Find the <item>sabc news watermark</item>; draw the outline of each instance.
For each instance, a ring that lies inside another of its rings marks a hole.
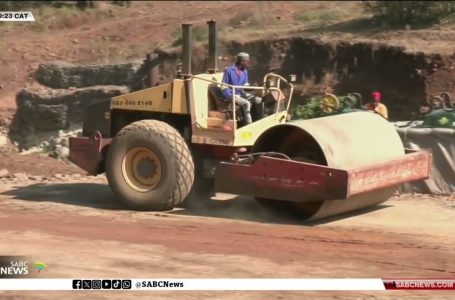
[[[0,279],[7,278],[12,278],[10,279],[19,278],[36,278],[48,267],[45,263],[31,258],[26,256],[0,256]]]
[[[33,22],[36,20],[35,19],[31,11],[0,11],[0,22]]]

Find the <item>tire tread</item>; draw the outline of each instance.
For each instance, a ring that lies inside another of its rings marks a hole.
[[[189,193],[193,185],[195,168],[191,153],[186,142],[181,135],[175,128],[164,122],[156,120],[140,120],[127,125],[118,132],[115,139],[119,138],[125,135],[132,134],[137,131],[146,132],[150,135],[158,135],[162,137],[162,139],[168,142],[169,149],[171,150],[169,154],[173,160],[177,162],[177,180],[173,191],[167,198],[162,200],[161,206],[157,210],[168,210],[182,203]]]

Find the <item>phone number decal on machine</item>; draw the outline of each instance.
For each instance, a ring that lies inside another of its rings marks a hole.
[[[113,100],[112,103],[113,106],[141,106],[152,105],[153,102],[150,100],[129,100],[121,99],[119,100]]]

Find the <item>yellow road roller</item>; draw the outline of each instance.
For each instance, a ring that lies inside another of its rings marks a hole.
[[[169,210],[184,203],[196,183],[214,177],[215,192],[254,196],[261,204],[269,207],[290,206],[304,218],[314,220],[373,205],[387,200],[401,183],[428,178],[430,169],[431,155],[425,151],[415,152],[404,149],[401,141],[393,126],[380,116],[367,112],[355,112],[300,121],[289,121],[288,114],[293,92],[293,81],[275,73],[265,74],[262,85],[247,87],[264,100],[257,107],[251,124],[243,124],[241,109],[235,102],[227,103],[219,98],[221,89],[228,88],[233,90],[246,87],[228,85],[221,82],[223,73],[217,71],[216,22],[209,21],[208,72],[194,75],[191,71],[191,24],[182,24],[183,64],[177,78],[170,82],[122,95],[90,106],[84,123],[82,137],[70,138],[70,160],[91,174],[100,174],[105,172],[110,186],[117,197],[130,208],[141,210]]]

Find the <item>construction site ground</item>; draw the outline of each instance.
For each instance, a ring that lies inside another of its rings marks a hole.
[[[269,215],[252,198],[218,195],[206,205],[166,212],[138,212],[125,210],[116,201],[103,176],[85,176],[75,167],[66,163],[34,154],[25,155],[8,154],[8,161],[16,161],[22,173],[17,174],[13,163],[8,164],[12,174],[0,181],[0,253],[32,256],[47,263],[46,277],[63,278],[89,277],[176,278],[367,278],[387,277],[448,278],[455,276],[455,238],[452,227],[455,216],[455,203],[451,197],[433,197],[421,195],[402,195],[374,208],[311,224]],[[425,298],[452,299],[454,294],[439,292],[390,292],[166,292],[152,293],[148,296],[159,299],[199,299],[204,296],[213,299],[301,299],[305,296],[315,299],[339,299],[345,297],[352,299],[393,299],[406,295],[406,299],[421,299]],[[50,293],[2,292],[0,299],[23,299],[31,296],[35,299],[75,299],[88,294],[56,292]],[[96,299],[126,299],[127,294],[96,293]]]
[[[115,199],[103,176],[87,176],[78,168],[66,162],[35,154],[21,155],[12,147],[0,149],[0,177],[7,176],[0,180],[0,254],[33,256],[47,264],[46,278],[129,278],[371,278],[386,277],[455,278],[455,237],[454,233],[455,201],[454,196],[404,195],[395,197],[380,206],[311,224],[269,215],[252,198],[219,196],[223,201],[212,200],[206,205],[166,212],[137,212],[125,210]],[[216,18],[221,27],[233,23],[219,35],[225,39],[244,41],[266,28],[272,17],[280,21],[275,31],[267,33],[274,38],[287,27],[286,35],[313,36],[323,39],[374,40],[393,45],[406,46],[408,50],[452,54],[453,26],[380,32],[373,35],[361,27],[352,32],[342,29],[360,13],[358,8],[340,6],[338,2],[263,2],[192,2],[188,4],[144,1],[133,4],[131,8],[116,9],[106,4],[96,12],[85,14],[72,10],[64,12],[51,10],[36,14],[38,22],[27,27],[1,26],[0,58],[3,68],[0,74],[0,119],[14,116],[16,92],[34,80],[33,73],[40,63],[57,60],[79,63],[113,63],[143,58],[146,52],[162,44],[167,45],[175,41],[180,22]],[[140,297],[149,299],[454,299],[453,292],[434,291],[386,292],[157,292],[150,293],[77,292],[0,292],[0,299],[125,299]],[[327,23],[324,16],[339,8],[340,20],[331,21],[335,27],[316,31],[298,20]],[[244,11],[254,16],[255,26],[243,25],[234,30],[234,23],[244,22]],[[248,35],[236,34],[248,29]],[[7,132],[7,128],[0,128],[0,132]],[[296,22],[295,30],[289,27]]]

